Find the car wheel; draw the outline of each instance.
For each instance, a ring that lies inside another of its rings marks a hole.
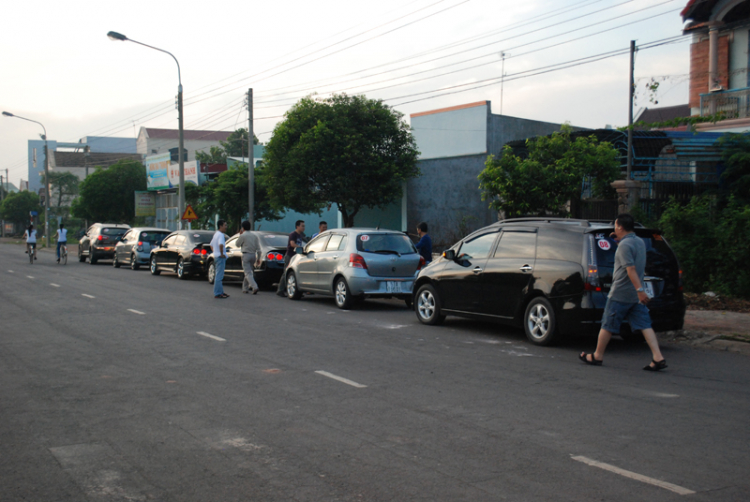
[[[179,258],[177,263],[176,272],[179,279],[184,280],[188,278],[189,274],[185,271],[184,266],[184,262],[182,258]]]
[[[78,256],[79,262],[83,263],[84,262],[86,261],[86,257],[82,255],[82,250],[79,246],[78,251]]]
[[[213,261],[209,263],[207,275],[207,279],[210,284],[214,284],[216,275],[215,263]]]
[[[334,291],[336,304],[338,308],[345,310],[350,309],[353,303],[353,298],[350,290],[346,281],[343,277],[339,277],[336,281],[334,287]]]
[[[150,271],[152,275],[158,275],[160,274],[160,270],[158,269],[157,264],[155,257],[152,256],[150,262]]]
[[[439,325],[444,321],[446,316],[441,311],[441,303],[436,291],[433,286],[429,284],[425,284],[419,288],[416,297],[416,313],[418,320],[424,324],[431,325]]]
[[[94,265],[96,264],[98,260],[97,259],[94,254],[93,251],[90,250],[89,255],[89,264]]]
[[[528,339],[533,343],[537,345],[549,345],[555,342],[557,338],[557,329],[554,309],[548,300],[541,297],[533,299],[526,308],[524,319],[524,328]]]
[[[117,255],[115,254],[113,258],[113,267],[116,268],[120,268],[121,266],[121,265],[117,259]]]
[[[299,300],[303,293],[299,290],[297,282],[295,273],[289,270],[286,275],[286,290],[288,298],[294,300]]]
[[[140,266],[139,266],[137,258],[135,254],[134,253],[131,257],[130,266],[131,270],[138,270]]]

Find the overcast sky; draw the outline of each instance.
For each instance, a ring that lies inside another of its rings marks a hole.
[[[333,92],[362,93],[371,98],[383,99],[403,115],[490,99],[493,113],[501,113],[501,86],[503,90],[502,114],[587,127],[621,126],[627,123],[628,54],[620,54],[583,65],[587,58],[627,49],[632,38],[639,44],[679,37],[683,24],[679,14],[687,0],[309,0],[181,2],[159,0],[118,2],[74,0],[69,2],[43,0],[35,2],[6,2],[3,7],[3,26],[0,36],[0,109],[44,123],[51,140],[74,142],[85,136],[135,137],[140,126],[176,129],[177,66],[170,56],[130,42],[112,42],[105,33],[116,30],[134,40],[170,51],[180,62],[185,100],[185,129],[231,130],[248,125],[243,103],[248,88],[254,88],[255,132],[266,143],[275,125],[298,99],[313,92],[325,97]],[[684,36],[676,42],[639,51],[636,58],[637,102],[635,108],[686,104],[688,99],[689,40]],[[9,169],[11,182],[27,179],[27,140],[39,138],[40,126],[4,116],[0,120],[0,170]],[[658,105],[651,104],[644,85],[652,78],[659,79]],[[500,84],[502,52],[506,52],[504,87]],[[557,65],[569,67],[541,74]]]

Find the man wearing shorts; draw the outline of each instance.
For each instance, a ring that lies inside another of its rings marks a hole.
[[[649,371],[659,371],[667,367],[666,362],[660,351],[655,332],[652,328],[649,312],[646,305],[650,299],[644,290],[643,283],[646,261],[646,248],[644,242],[634,234],[634,218],[628,214],[621,214],[616,218],[614,236],[619,242],[616,252],[612,286],[610,290],[604,312],[596,350],[593,354],[581,353],[578,357],[587,364],[598,366],[602,365],[604,353],[613,333],[619,334],[622,321],[627,320],[632,331],[641,330],[652,352],[652,362],[642,369]]]

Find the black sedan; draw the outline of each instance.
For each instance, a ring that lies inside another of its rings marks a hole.
[[[253,231],[249,233],[255,234],[259,241],[260,247],[260,254],[259,261],[254,269],[254,277],[260,289],[268,288],[279,281],[284,269],[284,255],[286,250],[288,235],[284,233],[263,231]],[[244,278],[241,249],[235,245],[240,233],[227,240],[226,247],[227,259],[224,278],[221,283],[242,282]],[[207,265],[208,269],[207,276],[209,281],[212,285],[216,276],[213,262],[213,254],[209,254]]]
[[[201,230],[183,230],[174,232],[166,237],[157,248],[152,249],[150,255],[150,270],[152,275],[159,275],[162,271],[175,272],[180,279],[186,279],[191,275],[202,275],[206,274],[208,257],[211,252],[210,245],[214,232]]]

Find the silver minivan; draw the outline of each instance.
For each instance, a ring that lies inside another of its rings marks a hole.
[[[370,297],[390,298],[394,297],[402,299],[411,308],[413,284],[420,270],[425,264],[410,238],[401,232],[387,230],[347,228],[329,230],[315,237],[291,259],[286,274],[286,290],[288,298],[298,300],[305,291],[334,296],[337,306],[342,309],[349,309],[355,300]]]

